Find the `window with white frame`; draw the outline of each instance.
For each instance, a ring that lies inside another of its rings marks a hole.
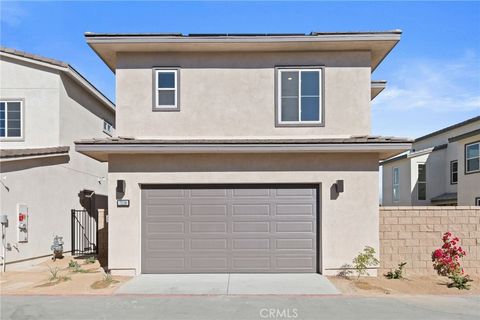
[[[110,123],[105,120],[103,122],[103,132],[110,136],[114,135],[113,134],[113,130],[114,131],[113,127]]]
[[[458,182],[458,161],[456,160],[450,162],[450,184],[457,184]]]
[[[155,69],[155,108],[160,109],[169,109],[174,110],[179,108],[178,97],[178,69]]]
[[[0,138],[4,139],[15,138],[23,138],[23,102],[20,100],[16,101],[12,100],[5,101],[1,100],[0,103]]]
[[[475,206],[480,206],[480,197],[476,197],[475,200]]]
[[[480,172],[480,141],[472,143],[466,145],[465,148],[465,173],[467,174],[471,173]]]
[[[280,125],[317,125],[322,124],[322,69],[304,68],[297,69],[295,68],[278,69],[277,108],[277,123]]]
[[[418,168],[417,191],[417,196],[418,200],[426,200],[427,190],[427,183],[426,179],[427,175],[426,168],[426,164],[424,163],[420,163],[422,164],[418,164]]]
[[[392,179],[393,183],[392,194],[393,200],[394,202],[398,202],[400,199],[400,180],[399,182],[400,177],[399,175],[400,171],[399,168],[393,168],[393,177]]]

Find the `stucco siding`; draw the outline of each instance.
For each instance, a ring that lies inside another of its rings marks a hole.
[[[24,127],[23,139],[10,139],[11,141],[0,138],[1,147],[6,149],[11,148],[21,148],[50,147],[59,145],[59,87],[60,77],[57,71],[50,69],[23,62],[14,61],[7,57],[2,56],[0,62],[0,99],[19,99],[23,101],[23,129]]]
[[[109,267],[116,273],[138,274],[141,270],[140,241],[141,184],[200,184],[283,183],[312,183],[320,185],[321,193],[320,215],[321,223],[321,271],[326,274],[334,274],[343,264],[351,262],[352,258],[367,245],[378,248],[378,157],[374,154],[295,154],[242,154],[148,155],[112,155],[109,159],[109,195],[116,195],[116,180],[126,180],[126,191],[123,198],[130,200],[130,208],[118,208],[114,197],[109,197]],[[345,180],[345,192],[335,195],[331,186],[339,179]]]
[[[284,52],[270,53],[246,52],[244,53],[119,53],[117,57],[116,81],[117,89],[117,131],[118,135],[140,138],[161,137],[212,137],[216,138],[237,137],[304,137],[366,135],[370,133],[370,52]],[[325,120],[325,127],[275,127],[275,66],[325,66],[324,78]],[[178,67],[180,76],[180,111],[153,112],[153,67]]]
[[[459,205],[468,205],[472,206],[475,205],[475,198],[480,196],[480,172],[465,174],[465,145],[473,142],[480,141],[480,134],[472,137],[465,139],[456,142],[458,150],[459,159],[458,164],[459,172],[458,176],[459,182],[458,181]]]
[[[411,203],[412,192],[411,189],[411,174],[410,159],[404,159],[391,163],[386,164],[383,166],[382,183],[382,206],[401,205],[410,205]],[[399,168],[399,182],[400,196],[398,201],[393,200],[393,168]]]

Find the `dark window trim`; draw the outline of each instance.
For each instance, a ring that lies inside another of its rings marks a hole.
[[[26,110],[25,105],[25,98],[1,98],[0,96],[0,101],[5,102],[21,102],[21,136],[19,137],[0,137],[0,141],[3,142],[21,142],[25,141],[25,118],[26,120],[25,114]]]
[[[480,144],[480,140],[478,140],[473,142],[467,143],[464,146],[464,174],[466,175],[471,174],[475,174],[480,173],[480,169],[475,171],[467,172],[467,147],[473,144]]]
[[[275,71],[274,78],[275,76],[274,86],[274,106],[275,110],[274,115],[275,119],[274,120],[275,127],[325,127],[325,65],[309,65],[305,66],[291,65],[283,66],[285,65],[278,65],[274,67]],[[321,121],[317,123],[280,123],[279,118],[279,103],[278,99],[279,83],[278,79],[279,71],[284,69],[321,69],[321,90],[320,109]]]
[[[475,200],[475,206],[480,206],[480,197],[476,197]]]
[[[458,183],[458,160],[453,160],[451,161],[450,162],[450,184],[453,185],[459,184]],[[457,181],[455,182],[453,182],[452,177],[453,173],[452,169],[453,167],[453,163],[456,162],[457,164]]]
[[[162,111],[160,112],[169,111],[180,111],[180,72],[181,68],[178,66],[156,66],[152,68],[152,110],[153,111]],[[156,96],[157,92],[156,81],[156,76],[157,70],[176,70],[176,100],[177,104],[175,108],[169,107],[158,107],[156,104]]]

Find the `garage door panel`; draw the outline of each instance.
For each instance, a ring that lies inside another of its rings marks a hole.
[[[239,187],[225,186],[206,187],[169,186],[170,189],[161,188],[142,190],[142,273],[152,273],[241,272],[316,272],[317,251],[316,244],[317,188],[313,187],[297,186],[276,186],[260,187],[239,185]]]
[[[252,204],[234,204],[232,207],[232,215],[235,216],[253,216],[257,217],[262,216],[270,216],[271,214],[270,205],[266,204],[260,205],[259,203],[258,205]]]
[[[270,222],[262,221],[257,222],[251,221],[237,221],[232,223],[232,232],[235,233],[253,233],[256,235],[260,233],[269,233],[270,231]]]
[[[227,222],[223,221],[202,222],[198,221],[194,221],[190,222],[190,232],[193,234],[223,234],[227,232]]]

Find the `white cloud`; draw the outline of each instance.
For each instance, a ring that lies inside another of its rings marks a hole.
[[[404,62],[388,81],[387,89],[378,96],[373,102],[374,108],[398,110],[406,110],[419,109],[439,112],[452,111],[465,111],[480,110],[480,58],[472,51],[468,51],[463,57],[453,60],[446,61],[430,60],[411,60]]]
[[[24,17],[28,15],[27,11],[16,2],[8,2],[0,1],[0,22],[12,27],[19,25],[22,21]]]

